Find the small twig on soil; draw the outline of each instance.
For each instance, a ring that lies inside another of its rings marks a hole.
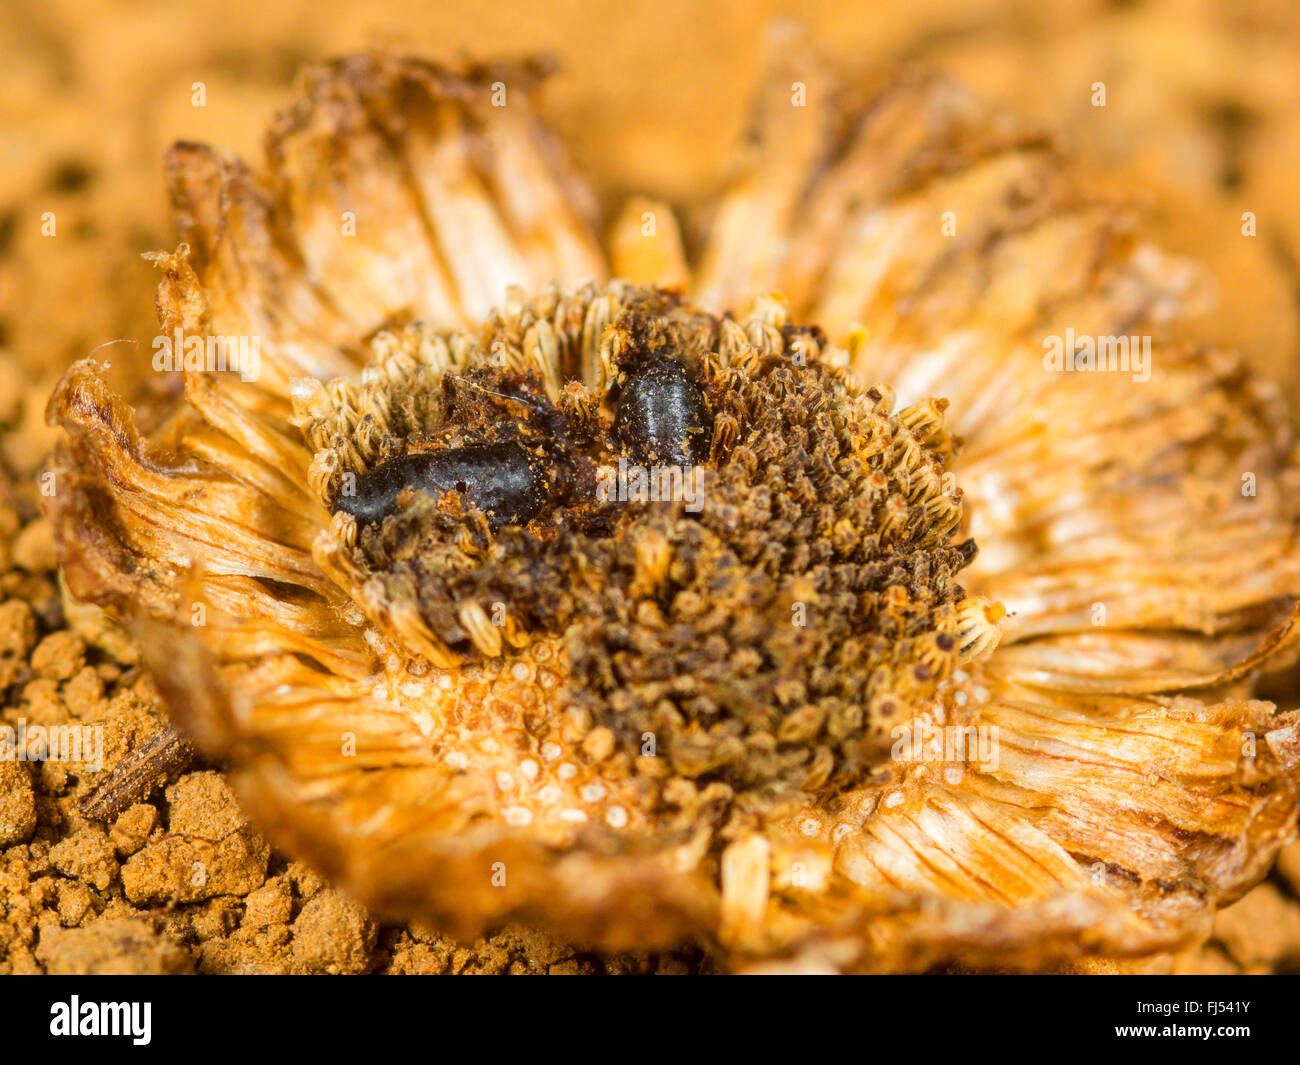
[[[111,771],[107,779],[79,804],[80,813],[94,820],[107,822],[113,820],[129,806],[146,798],[154,788],[164,783],[170,775],[189,766],[196,756],[196,752],[182,734],[173,726],[167,725],[154,735],[144,744],[125,755]]]

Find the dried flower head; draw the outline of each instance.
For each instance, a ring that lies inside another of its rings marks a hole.
[[[646,948],[701,937],[742,962],[916,970],[946,961],[1031,965],[1165,951],[1201,935],[1213,910],[1257,881],[1296,826],[1300,724],[1249,694],[1252,677],[1289,647],[1298,586],[1295,445],[1275,394],[1224,353],[1161,344],[1158,331],[1198,299],[1195,270],[1135,241],[1122,208],[1092,199],[1048,140],[942,82],[912,75],[869,89],[819,83],[807,110],[783,100],[791,63],[833,77],[783,30],[742,164],[716,207],[703,256],[689,270],[668,208],[637,200],[601,252],[591,204],[528,99],[535,67],[450,70],[387,56],[350,57],[308,72],[300,101],[271,128],[267,176],[202,146],[177,146],[168,167],[185,244],[165,257],[158,306],[166,336],[260,339],[260,371],[247,381],[196,362],[148,437],[92,360],[72,367],[50,404],[64,432],[50,505],[69,589],[131,624],[178,720],[201,748],[226,762],[244,801],[270,834],[383,913],[429,919],[462,936],[510,919],[543,920],[574,940]],[[1051,372],[1043,337],[1143,335],[1150,356],[1130,372]],[[637,238],[646,209],[660,224]]]

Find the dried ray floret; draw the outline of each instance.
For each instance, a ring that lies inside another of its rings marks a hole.
[[[591,944],[648,947],[699,936],[741,960],[786,959],[800,966],[917,969],[948,961],[1032,965],[1148,954],[1194,940],[1215,910],[1259,878],[1295,827],[1300,748],[1296,716],[1250,698],[1253,677],[1290,648],[1298,574],[1295,444],[1275,395],[1226,354],[1164,345],[1158,328],[1196,302],[1195,271],[1135,241],[1123,209],[1091,198],[1047,139],[941,81],[910,75],[867,90],[826,87],[803,115],[761,94],[754,133],[693,272],[665,223],[657,249],[641,253],[616,229],[612,269],[592,234],[591,204],[527,100],[493,109],[492,83],[530,84],[535,69],[449,72],[418,61],[364,55],[310,71],[300,101],[272,127],[267,176],[197,145],[172,152],[172,189],[188,245],[160,259],[163,331],[262,338],[261,376],[186,372],[184,396],[147,435],[92,361],[74,365],[50,403],[63,432],[50,507],[69,589],[131,623],[180,724],[207,753],[225,760],[244,801],[270,834],[384,913],[425,918],[463,935],[508,919],[538,919]],[[1044,371],[1041,337],[1066,330],[1157,334],[1148,379]],[[921,224],[948,209],[965,221],[950,241]],[[339,234],[339,214],[362,215],[365,240]],[[772,86],[802,43],[780,39]],[[687,278],[686,294],[651,283]]]

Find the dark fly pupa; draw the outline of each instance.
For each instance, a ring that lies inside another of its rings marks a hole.
[[[615,431],[636,462],[646,465],[690,466],[702,462],[706,456],[711,434],[711,417],[702,388],[679,362],[666,358],[652,364],[642,372],[632,375],[619,401],[615,422]]]
[[[414,452],[391,459],[358,476],[354,494],[338,494],[333,507],[353,515],[361,525],[376,523],[395,511],[398,496],[406,487],[436,495],[451,491],[462,491],[474,506],[485,513],[491,528],[525,524],[541,510],[547,498],[545,479],[535,458],[516,443],[467,446],[436,451]]]

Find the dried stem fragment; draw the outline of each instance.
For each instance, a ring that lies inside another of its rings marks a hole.
[[[149,793],[187,769],[196,758],[196,752],[179,730],[169,724],[157,732],[143,745],[130,751],[113,769],[106,780],[82,801],[79,808],[84,815],[94,820],[106,822],[114,821],[123,810],[147,797]]]

